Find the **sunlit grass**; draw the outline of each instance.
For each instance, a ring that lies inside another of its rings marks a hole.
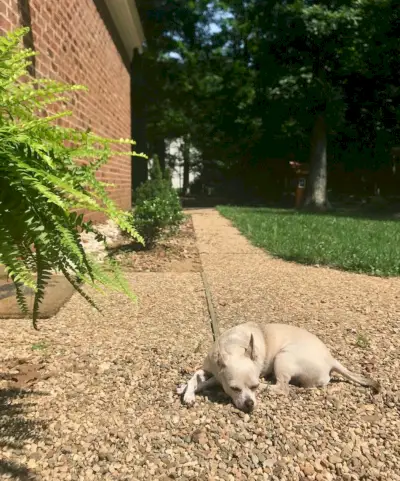
[[[378,276],[400,276],[400,221],[370,219],[330,214],[311,214],[288,210],[261,208],[246,208],[222,206],[218,208],[220,213],[232,221],[235,226],[255,245],[263,248],[273,255],[288,260],[306,264],[313,264],[326,265],[349,271],[365,273]]]

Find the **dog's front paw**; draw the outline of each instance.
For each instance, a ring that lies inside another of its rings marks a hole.
[[[186,391],[183,397],[183,403],[188,406],[193,406],[195,402],[195,393]]]
[[[183,395],[185,393],[187,386],[187,384],[182,384],[177,387],[176,391],[178,395]]]

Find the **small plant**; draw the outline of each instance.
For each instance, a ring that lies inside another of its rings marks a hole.
[[[87,256],[83,248],[80,237],[80,232],[94,232],[99,240],[104,240],[90,222],[85,222],[83,216],[76,213],[83,210],[100,212],[117,223],[123,230],[139,241],[143,241],[133,226],[132,214],[121,210],[111,201],[106,189],[108,185],[96,179],[96,173],[113,154],[138,155],[131,152],[131,145],[135,143],[130,140],[113,140],[99,137],[90,132],[83,132],[55,125],[54,121],[72,114],[68,111],[60,110],[60,104],[68,101],[67,93],[85,89],[81,86],[70,86],[44,79],[30,81],[27,69],[34,52],[20,47],[22,38],[30,29],[21,29],[0,37],[0,263],[13,281],[19,306],[24,313],[28,314],[28,307],[24,294],[25,286],[35,291],[32,318],[35,327],[45,289],[52,272],[61,272],[80,294],[94,305],[87,293],[82,290],[81,283],[85,282],[95,287],[102,285],[133,297],[130,287],[120,272],[117,264],[111,260],[104,266],[99,265]]]
[[[135,228],[143,238],[147,249],[153,248],[160,236],[173,234],[178,228],[184,217],[177,192],[172,188],[171,175],[168,171],[162,175],[158,159],[156,156],[153,161],[153,165],[150,174],[150,179],[137,189],[136,206],[134,216],[134,224]]]
[[[172,173],[170,168],[168,167],[166,167],[164,171],[163,177],[165,181],[171,189],[172,187],[173,189],[172,180]]]
[[[364,349],[368,349],[370,346],[370,341],[366,335],[362,333],[358,333],[356,341],[356,345],[360,348]]]
[[[158,156],[154,155],[153,162],[150,172],[150,179],[145,182],[137,188],[134,198],[135,200],[135,205],[139,205],[143,202],[147,200],[165,197],[163,196],[168,195],[172,188],[170,178],[165,172],[163,176],[159,161]]]
[[[31,349],[34,351],[41,351],[45,350],[48,346],[46,342],[44,341],[39,341],[39,342],[32,344]]]
[[[143,201],[136,209],[134,219],[134,226],[143,238],[147,248],[152,248],[162,235],[170,235],[175,233],[183,219],[183,215],[177,194],[171,196],[157,197],[153,199]]]

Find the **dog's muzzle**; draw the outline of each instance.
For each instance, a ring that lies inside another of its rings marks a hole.
[[[254,401],[252,399],[248,398],[244,403],[243,406],[243,410],[246,412],[252,412],[254,408]]]

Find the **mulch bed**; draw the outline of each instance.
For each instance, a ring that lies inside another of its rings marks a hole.
[[[188,217],[181,226],[177,235],[163,239],[152,250],[135,250],[135,247],[131,245],[125,245],[114,247],[114,257],[119,260],[123,268],[135,272],[200,272],[202,268],[198,249],[196,245],[196,239],[191,217]]]

